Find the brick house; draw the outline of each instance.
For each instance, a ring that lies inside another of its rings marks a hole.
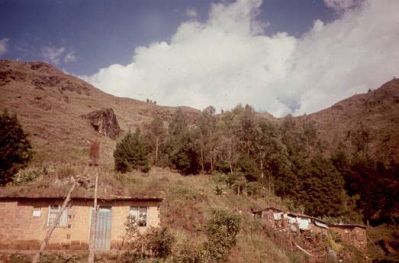
[[[54,194],[37,194],[33,195],[22,192],[10,194],[6,191],[0,191],[0,249],[38,249],[49,227],[53,224],[63,202],[65,196]],[[156,227],[160,225],[159,208],[162,198],[151,196],[100,196],[98,200],[99,209],[97,219],[95,246],[97,250],[117,249],[123,237],[125,230],[125,223],[129,215],[136,219],[140,231],[144,231],[150,227]],[[47,248],[56,250],[60,249],[87,250],[89,246],[93,199],[84,195],[74,194],[66,209],[61,216],[60,222],[53,233]]]

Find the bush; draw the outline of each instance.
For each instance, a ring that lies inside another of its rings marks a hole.
[[[228,212],[223,210],[214,210],[212,217],[208,222],[206,228],[208,241],[204,245],[206,257],[211,262],[226,262],[228,254],[232,248],[236,245],[237,239],[236,237],[240,230],[240,219],[239,217]]]
[[[176,249],[173,254],[173,258],[172,262],[179,263],[199,263],[203,262],[202,257],[202,247],[199,246],[188,240],[183,240],[183,242],[177,245]]]
[[[16,115],[10,116],[6,110],[0,115],[0,185],[4,185],[11,181],[14,175],[22,168],[26,167],[32,156],[31,145],[27,138],[27,134],[25,134],[22,128],[17,119]]]
[[[164,227],[162,228],[158,228],[150,227],[146,232],[142,233],[138,230],[138,225],[135,219],[131,217],[128,217],[125,227],[126,230],[121,249],[125,250],[127,251],[118,258],[118,262],[136,262],[143,259],[157,258],[158,259],[165,259],[169,257],[172,252],[172,248],[175,242],[175,238],[168,228]]]
[[[136,169],[146,173],[150,170],[148,158],[149,148],[144,138],[137,129],[133,135],[130,131],[117,145],[113,155],[115,163],[115,170],[119,171],[123,173],[131,171],[132,169]]]
[[[64,167],[61,167],[57,172],[57,178],[60,179],[64,179],[72,177],[70,176],[75,176],[76,174],[76,172],[74,168],[70,167],[66,167],[68,166]]]
[[[166,258],[170,256],[172,251],[172,247],[175,241],[175,238],[168,228],[164,227],[160,228],[150,228],[150,229],[145,235],[146,239],[148,240],[147,247],[151,252],[152,255],[156,258],[166,259]]]
[[[33,169],[27,168],[28,169],[21,170],[16,174],[13,177],[13,183],[16,185],[20,185],[31,182],[38,178],[42,173],[43,172],[37,169]]]

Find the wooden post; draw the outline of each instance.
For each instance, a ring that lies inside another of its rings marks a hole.
[[[91,223],[90,236],[90,243],[89,247],[90,249],[88,262],[90,263],[94,263],[95,249],[95,237],[97,218],[97,214],[98,208],[97,203],[97,199],[98,179],[98,174],[96,174],[95,181],[94,200],[93,210]]]
[[[76,181],[72,176],[72,181],[73,183],[69,191],[55,220],[53,225],[51,226],[47,232],[45,237],[40,246],[39,250],[35,255],[33,259],[32,263],[36,263],[39,262],[40,257],[43,252],[45,249],[50,239],[53,232],[57,226],[63,213],[67,206],[70,201],[72,192],[74,191],[76,185]]]

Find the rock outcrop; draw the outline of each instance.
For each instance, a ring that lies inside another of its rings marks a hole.
[[[83,117],[88,119],[95,130],[99,133],[105,136],[115,139],[118,134],[119,134],[121,130],[117,120],[117,118],[112,108],[108,108],[106,109],[102,109],[91,112],[87,114],[83,115]]]

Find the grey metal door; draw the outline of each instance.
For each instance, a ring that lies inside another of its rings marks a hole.
[[[97,215],[96,229],[95,234],[95,249],[98,250],[110,250],[111,228],[112,216],[112,212],[111,208],[99,208]]]

